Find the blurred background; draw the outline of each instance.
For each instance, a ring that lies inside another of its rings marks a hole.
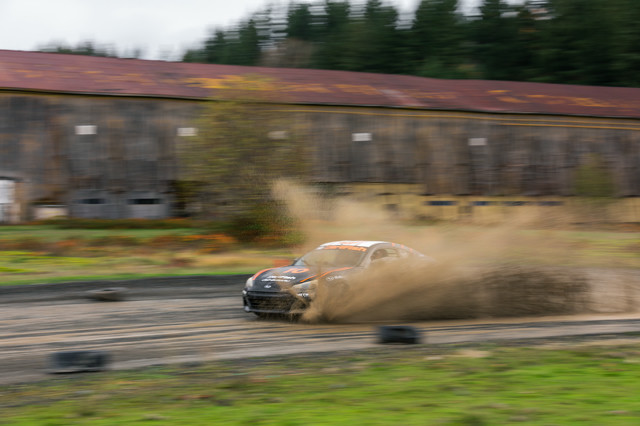
[[[235,15],[218,5],[226,23],[212,19],[206,36],[159,53],[109,40],[59,41],[43,39],[34,51],[2,50],[0,148],[0,222],[16,222],[60,216],[109,219],[187,217],[225,218],[254,213],[264,217],[264,206],[274,202],[270,187],[276,179],[289,178],[307,185],[313,193],[329,199],[350,196],[382,207],[401,219],[499,221],[509,212],[533,206],[545,216],[576,222],[601,221],[638,222],[640,186],[640,88],[636,71],[640,60],[640,3],[630,0],[573,0],[483,1],[425,0],[412,4],[370,0],[366,2],[333,1],[245,4],[246,15]],[[109,25],[133,41],[141,35],[129,32],[140,15],[140,30],[163,9],[142,1],[126,10],[117,2],[108,13],[103,5],[63,9],[64,1],[53,16],[85,23],[101,14],[120,17]],[[23,17],[26,28],[34,23],[15,2],[4,2],[5,16]],[[211,10],[195,2],[189,14]],[[189,23],[176,12],[174,22]],[[10,48],[18,34],[1,46]],[[186,30],[174,39],[184,40]]]

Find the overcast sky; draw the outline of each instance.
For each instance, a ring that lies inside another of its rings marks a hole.
[[[140,48],[145,59],[158,59],[179,60],[186,49],[198,46],[216,27],[228,28],[270,4],[289,4],[288,0],[96,0],[0,0],[0,49],[21,50],[36,50],[45,45],[58,42],[73,46],[84,41],[93,41],[97,46],[109,45],[114,47],[117,54],[124,55]],[[419,0],[389,0],[403,11],[414,11]],[[466,9],[471,8],[481,0],[461,0]]]

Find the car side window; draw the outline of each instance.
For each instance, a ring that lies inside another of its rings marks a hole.
[[[397,258],[399,257],[399,253],[398,252],[395,248],[388,248],[387,250],[386,248],[387,256],[393,258]]]
[[[397,250],[393,248],[382,248],[384,249],[379,249],[374,252],[371,256],[371,261],[375,261],[381,259],[395,259],[399,258],[399,254]]]
[[[385,249],[377,249],[371,256],[371,261],[374,261],[387,257],[387,253]]]
[[[407,250],[403,249],[398,249],[399,257],[403,258],[407,258],[412,257],[412,253]]]

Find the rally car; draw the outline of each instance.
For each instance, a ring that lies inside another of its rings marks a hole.
[[[242,295],[244,310],[260,316],[299,314],[306,309],[314,298],[320,280],[328,290],[337,293],[343,292],[348,284],[350,275],[367,268],[380,260],[386,260],[416,258],[429,259],[424,255],[404,245],[381,241],[336,241],[323,244],[294,261],[290,266],[261,270],[247,280]]]

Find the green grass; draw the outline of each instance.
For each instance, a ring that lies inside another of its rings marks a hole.
[[[422,425],[426,424],[467,425],[529,424],[536,425],[562,424],[625,425],[640,424],[640,344],[612,347],[579,346],[562,350],[527,347],[505,347],[485,344],[476,346],[446,346],[382,347],[366,351],[264,358],[208,363],[196,366],[156,367],[130,372],[108,372],[91,375],[57,378],[39,383],[0,387],[0,408],[3,413],[2,425],[72,425],[155,424],[170,425],[247,424],[302,425],[311,424]]]
[[[232,275],[237,274],[248,275],[256,273],[256,268],[241,268],[233,269],[231,268],[212,271],[199,269],[193,270],[191,269],[183,271],[175,271],[169,274],[165,273],[150,274],[134,273],[125,273],[105,275],[82,275],[55,277],[39,278],[30,277],[22,279],[18,278],[14,278],[6,282],[0,282],[0,287],[4,286],[27,285],[74,282],[85,281],[120,280],[129,280],[162,277],[178,277],[183,276],[206,275],[216,276],[221,275]],[[0,273],[3,273],[2,269],[0,269]]]
[[[257,270],[273,266],[274,260],[283,257],[294,258],[286,249],[248,249],[239,244],[230,243],[228,247],[223,245],[220,251],[211,250],[211,242],[202,236],[211,235],[203,228],[157,229],[61,229],[52,225],[27,225],[21,226],[0,226],[0,286],[101,279],[128,279],[161,276],[240,274],[253,273]]]
[[[62,229],[53,225],[4,225],[0,227],[0,239],[36,238],[49,242],[72,238],[79,238],[88,239],[105,237],[117,235],[138,238],[151,238],[162,235],[194,235],[202,232],[202,229],[196,228],[154,229]]]

